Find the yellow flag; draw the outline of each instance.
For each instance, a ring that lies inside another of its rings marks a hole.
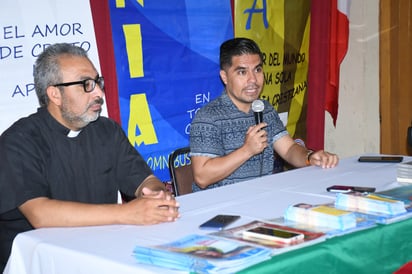
[[[235,0],[235,36],[252,38],[259,45],[264,55],[265,86],[260,97],[269,101],[287,124],[287,129],[292,137],[305,139],[306,133],[306,110],[307,82],[309,58],[310,9],[310,0]]]

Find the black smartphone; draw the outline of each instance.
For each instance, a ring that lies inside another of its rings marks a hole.
[[[346,185],[334,185],[326,188],[328,192],[347,193],[353,191],[364,193],[370,193],[375,192],[376,188],[372,187],[351,186]]]
[[[357,160],[360,162],[375,162],[392,163],[397,163],[402,162],[403,158],[402,156],[362,156]]]
[[[240,216],[236,215],[216,215],[216,216],[210,219],[204,223],[199,226],[200,229],[215,230],[221,230],[225,227],[234,222],[240,218]]]

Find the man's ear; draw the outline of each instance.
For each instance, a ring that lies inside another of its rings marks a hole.
[[[61,92],[58,87],[50,86],[46,89],[46,92],[49,99],[49,101],[56,105],[61,105]]]
[[[220,70],[220,76],[222,81],[226,86],[227,84],[227,75],[225,71],[224,70]]]

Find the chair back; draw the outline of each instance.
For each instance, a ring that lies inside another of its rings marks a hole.
[[[185,194],[192,193],[192,184],[194,180],[191,164],[190,154],[190,147],[184,147],[174,150],[169,156],[169,162],[168,160],[170,174],[173,188],[175,196],[183,195]]]

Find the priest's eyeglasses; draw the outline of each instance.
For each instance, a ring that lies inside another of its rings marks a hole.
[[[100,89],[104,91],[104,78],[100,76],[97,76],[95,79],[91,79],[91,78],[80,81],[76,81],[72,82],[61,83],[53,85],[55,87],[64,86],[79,85],[83,85],[84,91],[84,92],[89,93],[93,91],[95,89],[96,85],[97,84],[100,88]]]

